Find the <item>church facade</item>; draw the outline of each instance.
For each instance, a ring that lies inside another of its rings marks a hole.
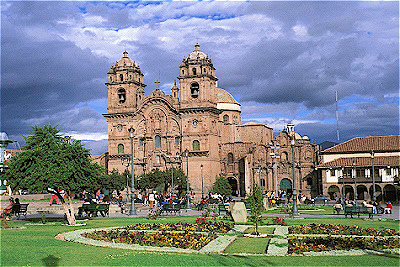
[[[116,169],[122,172],[126,167],[126,162],[131,159],[132,143],[134,154],[134,167],[136,176],[156,168],[161,170],[169,167],[182,168],[188,175],[192,192],[198,196],[203,192],[208,193],[218,175],[223,175],[229,178],[234,194],[242,196],[249,192],[253,183],[257,183],[266,191],[284,190],[289,192],[293,186],[291,140],[294,140],[294,163],[297,180],[297,189],[309,196],[318,194],[318,179],[314,173],[317,145],[294,131],[294,125],[290,125],[275,138],[271,127],[261,124],[242,124],[240,104],[226,90],[219,88],[214,66],[211,58],[200,50],[200,45],[196,44],[193,52],[183,59],[179,67],[179,88],[175,82],[169,96],[156,87],[149,96],[145,96],[144,76],[139,67],[124,51],[122,58],[113,65],[108,73],[108,112],[103,115],[108,121],[108,155],[107,166],[109,171]]]

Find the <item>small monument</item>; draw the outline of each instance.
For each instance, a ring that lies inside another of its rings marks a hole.
[[[244,202],[231,202],[229,208],[230,211],[233,219],[235,223],[247,223],[247,211]]]

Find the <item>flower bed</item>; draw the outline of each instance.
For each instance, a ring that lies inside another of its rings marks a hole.
[[[165,224],[155,223],[150,223],[138,224],[124,227],[124,229],[129,230],[153,230],[176,231],[182,231],[203,232],[226,233],[233,228],[233,223],[217,222],[208,222],[206,223],[197,224],[183,223],[169,223]]]
[[[388,229],[380,231],[373,228],[364,228],[356,226],[335,225],[329,224],[306,224],[308,225],[293,226],[289,228],[289,234],[317,234],[340,235],[348,235],[371,236],[399,236],[400,234],[393,229]]]
[[[179,248],[199,250],[218,236],[213,233],[209,233],[205,234],[189,232],[179,233],[160,231],[155,232],[137,231],[133,232],[125,229],[112,229],[107,231],[103,230],[86,233],[82,234],[82,236],[87,238],[115,243],[138,244],[146,246],[169,247],[175,247]]]
[[[399,237],[392,237],[384,239],[380,238],[378,239],[373,237],[369,238],[357,237],[330,237],[305,237],[303,238],[293,237],[288,240],[289,247],[288,248],[288,254],[300,254],[304,252],[316,252],[338,250],[365,249],[369,249],[373,250],[380,249],[385,249],[400,248]]]

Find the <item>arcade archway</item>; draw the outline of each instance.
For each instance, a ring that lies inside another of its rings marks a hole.
[[[334,198],[341,196],[339,187],[335,185],[331,185],[328,189],[328,194],[331,200],[332,199],[336,199]]]

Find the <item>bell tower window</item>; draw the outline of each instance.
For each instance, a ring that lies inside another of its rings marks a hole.
[[[196,75],[196,68],[194,68],[192,69],[193,75]]]
[[[191,90],[191,96],[194,98],[198,98],[199,92],[199,84],[197,82],[193,82],[195,83],[192,83],[190,88]]]
[[[123,74],[120,74],[120,81],[121,81],[125,80],[123,78]]]
[[[119,103],[125,103],[126,99],[126,93],[125,89],[122,88],[118,90],[118,95]]]

